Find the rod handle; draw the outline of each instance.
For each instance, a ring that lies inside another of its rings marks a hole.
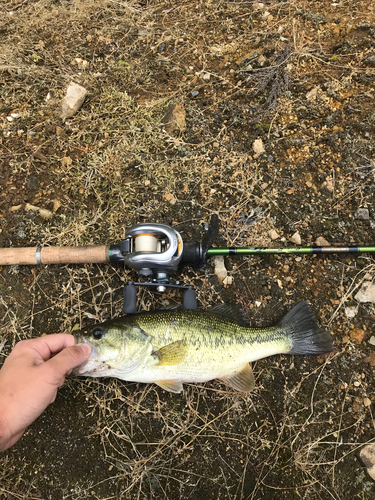
[[[100,246],[66,247],[33,247],[17,248],[13,247],[0,249],[0,265],[25,265],[48,264],[75,264],[104,263],[109,262],[110,258],[109,250],[109,246],[102,245]]]

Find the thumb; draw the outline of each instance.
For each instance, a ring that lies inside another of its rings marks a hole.
[[[54,371],[58,376],[63,376],[70,372],[74,367],[78,366],[84,362],[89,356],[91,352],[91,346],[87,344],[78,344],[66,348],[54,357],[47,361],[47,363]]]

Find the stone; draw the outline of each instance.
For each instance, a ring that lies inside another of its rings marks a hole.
[[[364,60],[365,65],[370,67],[375,68],[375,54],[371,54]]]
[[[269,237],[273,240],[275,240],[279,238],[279,235],[276,230],[272,229],[268,232]]]
[[[370,477],[375,480],[375,444],[371,443],[366,445],[360,450],[359,457],[363,464],[366,468],[366,470]]]
[[[38,211],[41,216],[46,219],[47,219],[51,218],[53,214],[50,210],[35,206],[28,203],[25,205],[25,209],[28,211]]]
[[[316,239],[315,244],[317,246],[330,246],[330,244],[324,237],[320,236]]]
[[[66,94],[61,103],[61,113],[60,117],[64,120],[73,116],[77,113],[83,104],[87,93],[86,89],[80,85],[75,83],[71,83],[68,88]]]
[[[358,309],[358,307],[356,306],[347,306],[349,307],[345,307],[345,314],[348,319],[354,318],[356,316]]]
[[[356,212],[355,213],[355,218],[361,220],[369,220],[369,210],[366,208],[358,208]]]
[[[297,245],[301,245],[302,242],[301,239],[299,232],[297,231],[290,239],[290,241],[296,244]]]
[[[223,283],[225,279],[226,279],[228,275],[227,270],[225,267],[224,260],[224,256],[220,255],[214,257],[214,267],[215,273],[220,283]]]
[[[364,337],[364,330],[358,328],[354,328],[350,333],[349,335],[351,340],[356,343],[361,343]]]
[[[375,303],[375,284],[371,281],[364,281],[360,289],[354,298],[360,303],[364,303],[368,302]]]
[[[169,106],[163,120],[164,128],[168,134],[172,134],[176,132],[181,132],[185,129],[186,125],[186,112],[184,107],[182,103],[176,103]]]
[[[255,153],[260,154],[264,153],[265,151],[262,139],[256,139],[253,144],[253,149]]]

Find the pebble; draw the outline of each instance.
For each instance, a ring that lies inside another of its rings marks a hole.
[[[302,242],[301,239],[299,232],[297,231],[290,239],[290,241],[296,244],[297,245],[301,245]]]
[[[358,328],[354,328],[350,333],[349,335],[351,340],[356,343],[361,343],[364,337],[364,330]]]
[[[226,279],[228,275],[227,270],[225,267],[224,260],[224,256],[220,255],[221,256],[215,256],[214,259],[214,267],[215,273],[220,283],[223,283],[225,279]]]
[[[375,68],[375,54],[372,54],[367,57],[364,62],[366,65],[367,66]]]
[[[38,211],[41,216],[46,219],[47,219],[51,218],[53,214],[50,210],[35,206],[28,203],[25,205],[25,209],[29,211]]]
[[[375,347],[375,336],[371,336],[369,340],[369,344],[374,345]]]
[[[316,239],[315,244],[317,246],[330,246],[330,244],[324,237],[320,236]]]
[[[374,283],[369,281],[365,281],[362,285],[360,289],[354,298],[360,303],[364,303],[368,302],[375,303],[375,285]]]
[[[82,106],[87,93],[87,90],[82,86],[75,83],[71,83],[67,89],[66,94],[61,103],[61,118],[64,120],[75,115]]]
[[[371,404],[371,400],[367,397],[365,398],[364,398],[363,402],[365,407],[369,407]]]
[[[191,92],[191,94],[194,98],[195,97],[199,95],[199,91],[195,90]]]
[[[204,73],[201,77],[203,81],[208,82],[209,82],[211,77],[209,73]]]
[[[255,3],[251,5],[254,10],[260,10],[264,9],[265,6],[264,3]]]
[[[169,106],[165,115],[163,119],[164,128],[170,136],[174,131],[180,132],[184,130],[186,126],[186,112],[184,107],[182,103],[174,103]]]
[[[28,132],[28,135],[31,136],[35,136],[36,134],[36,132],[31,130],[31,131]]]
[[[253,149],[255,153],[260,154],[265,152],[265,151],[262,139],[256,139],[253,143]]]
[[[271,229],[268,233],[269,237],[273,240],[275,240],[279,238],[279,234],[275,231],[277,230]]]
[[[353,318],[355,317],[358,311],[358,307],[356,306],[347,306],[349,307],[345,307],[345,314],[348,319]]]
[[[355,218],[361,220],[369,220],[369,210],[366,208],[358,208],[356,212],[355,213]]]
[[[40,182],[38,178],[36,177],[29,177],[27,181],[27,185],[29,189],[33,189],[35,190],[39,188],[40,186]]]
[[[371,478],[375,480],[375,444],[371,443],[364,446],[361,450],[359,454],[359,457],[362,462],[366,468],[367,472]]]

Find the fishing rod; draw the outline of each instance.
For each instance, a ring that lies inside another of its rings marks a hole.
[[[124,304],[123,311],[128,314],[136,312],[136,302],[137,286],[156,287],[157,291],[164,292],[167,287],[181,289],[183,293],[183,309],[197,309],[196,293],[192,286],[184,286],[170,277],[176,272],[180,264],[189,264],[198,269],[206,266],[206,258],[214,256],[254,255],[317,254],[350,253],[375,253],[375,246],[336,246],[286,247],[271,248],[265,247],[212,247],[219,230],[219,217],[214,213],[208,226],[206,234],[202,242],[184,242],[179,232],[167,225],[155,223],[145,223],[136,225],[127,230],[125,239],[118,244],[93,246],[73,247],[31,247],[21,248],[13,247],[0,249],[0,265],[74,264],[107,263],[117,264],[122,263],[126,266],[138,271],[139,276],[148,280],[143,282],[129,282],[124,288]]]

